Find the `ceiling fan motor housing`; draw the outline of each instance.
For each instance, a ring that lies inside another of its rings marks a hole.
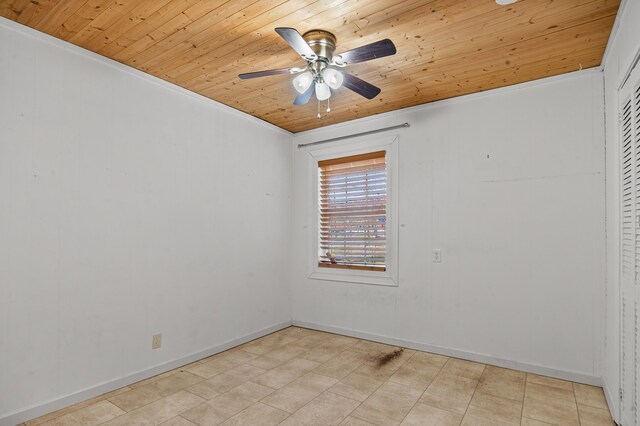
[[[336,48],[336,36],[330,32],[323,30],[314,29],[306,32],[302,36],[307,43],[318,57],[318,60],[329,63],[332,59]]]

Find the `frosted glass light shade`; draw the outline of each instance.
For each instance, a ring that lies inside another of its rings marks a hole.
[[[330,98],[331,94],[331,92],[329,86],[325,83],[316,83],[315,90],[316,96],[319,101],[322,101]]]
[[[343,85],[344,76],[341,72],[331,68],[328,68],[323,71],[323,78],[326,84],[332,89],[337,89]]]
[[[309,88],[313,82],[313,78],[312,74],[308,71],[307,71],[300,74],[293,79],[293,84],[296,91],[301,94],[305,93]]]

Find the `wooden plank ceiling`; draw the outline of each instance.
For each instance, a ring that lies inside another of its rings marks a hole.
[[[492,0],[92,0],[0,0],[0,15],[118,61],[255,116],[293,132],[297,132],[397,109],[541,78],[599,65],[621,0],[522,0],[510,6],[499,6]],[[315,98],[306,106],[291,105],[295,95],[290,74],[240,81],[237,74],[265,69],[304,65],[303,61],[273,30],[279,26],[296,28],[301,33],[314,28],[329,30],[338,37],[338,53],[384,38],[391,38],[399,52],[394,56],[349,66],[348,71],[380,87],[383,92],[373,100],[367,100],[343,87],[330,98],[332,112],[317,120]]]

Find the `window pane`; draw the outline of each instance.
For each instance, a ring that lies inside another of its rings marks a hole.
[[[319,215],[320,219],[319,230],[319,265],[325,267],[336,267],[379,270],[385,270],[386,244],[386,221],[387,175],[385,150],[361,155],[333,159],[319,162]]]

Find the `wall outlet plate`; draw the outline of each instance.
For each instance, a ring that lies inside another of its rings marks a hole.
[[[433,249],[433,262],[436,263],[440,263],[441,261],[441,249]]]
[[[158,349],[161,347],[162,335],[163,334],[156,334],[152,336],[152,349]]]

